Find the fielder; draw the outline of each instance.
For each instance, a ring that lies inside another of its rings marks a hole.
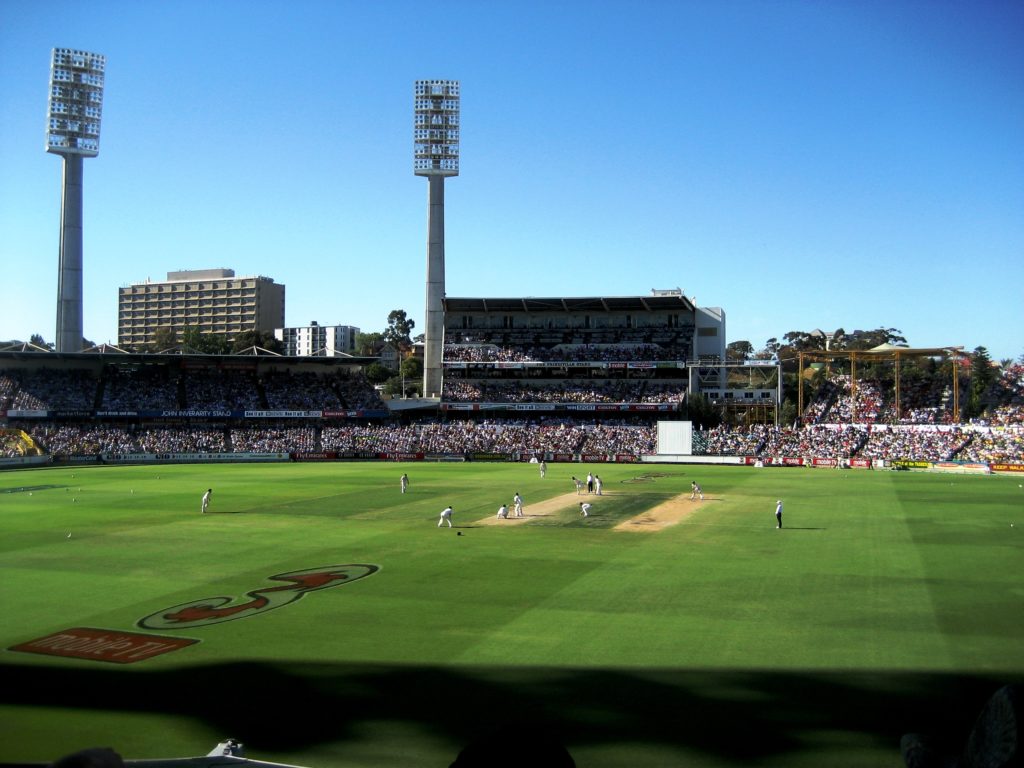
[[[201,513],[204,514],[207,512],[211,496],[212,496],[212,489],[208,489],[202,497],[201,506]]]
[[[409,482],[408,476],[407,474],[403,474],[400,479],[400,483],[401,493],[405,494],[407,490]]]
[[[446,521],[450,529],[452,525],[451,519],[453,511],[451,506],[447,506],[440,514],[439,523],[438,521],[437,527],[441,527]]]
[[[580,505],[581,517],[589,517],[589,511],[592,505],[587,502],[581,502]]]
[[[499,519],[508,519],[508,507],[503,503],[498,509],[496,517]]]
[[[783,505],[783,501],[778,499],[775,514],[777,521],[777,529],[782,529]]]
[[[540,477],[543,478],[546,476],[547,468],[546,462],[542,459],[539,465],[539,469]]]

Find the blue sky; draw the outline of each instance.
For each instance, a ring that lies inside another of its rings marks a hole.
[[[427,183],[412,173],[412,90],[415,79],[458,79],[462,86],[461,175],[446,182],[446,283],[448,296],[621,296],[679,287],[701,305],[725,308],[728,341],[747,339],[757,348],[791,330],[899,328],[914,346],[985,345],[996,360],[1024,353],[1024,2],[701,2],[695,1],[383,2],[242,0],[158,2],[3,0],[0,7],[0,253],[5,275],[0,339],[54,338],[62,161],[43,150],[51,48],[64,46],[105,54],[107,67],[100,155],[85,161],[84,334],[93,341],[117,343],[117,287],[181,269],[232,268],[239,275],[264,274],[287,286],[286,324],[347,324],[382,331],[389,311],[404,308],[423,330]]]

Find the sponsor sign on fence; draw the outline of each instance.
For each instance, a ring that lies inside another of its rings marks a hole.
[[[997,472],[1024,472],[1024,463],[1007,463],[1002,462],[998,463],[994,463],[990,465],[991,470]]]

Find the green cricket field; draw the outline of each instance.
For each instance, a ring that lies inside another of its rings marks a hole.
[[[930,733],[958,752],[984,703],[1004,683],[1024,683],[1024,477],[818,469],[642,464],[552,464],[542,479],[536,465],[420,462],[64,467],[0,472],[0,665],[0,763],[46,762],[84,747],[110,746],[128,760],[199,756],[229,736],[244,743],[247,757],[315,768],[443,768],[471,743],[519,749],[547,740],[563,745],[580,767],[643,766],[901,766],[900,737],[907,732]],[[570,477],[600,474],[603,494],[578,497]],[[518,493],[524,498],[523,518],[497,520],[497,508]],[[784,526],[776,528],[776,500],[784,500]],[[689,499],[694,480],[703,486],[704,501]],[[201,514],[201,496],[213,488],[209,510]],[[450,527],[438,516],[447,505],[453,509]]]

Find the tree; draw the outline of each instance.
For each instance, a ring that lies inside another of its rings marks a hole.
[[[978,346],[970,356],[970,384],[968,408],[968,417],[980,416],[984,409],[984,399],[990,387],[997,380],[997,374],[990,356],[985,346]]]
[[[35,345],[52,351],[55,347],[54,343],[46,342],[41,334],[32,334],[29,340],[30,343]]]
[[[796,352],[805,351],[824,350],[825,346],[825,339],[824,334],[812,332],[796,331],[792,331],[785,334],[783,338],[787,347]]]
[[[743,340],[730,342],[726,348],[726,360],[742,361],[753,354],[753,346],[749,341]]]
[[[372,363],[363,369],[363,373],[367,380],[372,384],[382,384],[393,376],[393,372],[385,366],[379,363]]]
[[[773,359],[777,357],[780,345],[776,337],[771,337],[766,342],[764,347],[755,354],[760,359]]]
[[[410,395],[418,396],[421,389],[423,372],[422,362],[411,355],[402,361],[397,376],[391,371],[391,377],[384,382],[384,390],[388,395],[405,397]]]
[[[797,403],[792,400],[785,400],[780,407],[779,418],[780,425],[787,426],[795,424],[798,417],[798,412]]]
[[[856,330],[846,336],[844,348],[850,350],[868,350],[885,344],[896,345],[907,345],[906,340],[899,329],[893,328],[880,328],[869,331]]]
[[[356,335],[355,346],[357,354],[363,356],[373,356],[383,341],[383,334],[377,332],[372,333],[360,333]]]
[[[717,426],[721,421],[721,414],[705,395],[690,393],[686,399],[687,417],[697,428],[708,429]]]
[[[410,335],[416,323],[407,317],[406,311],[397,309],[390,312],[387,319],[388,326],[382,335],[383,339],[402,351],[407,351],[412,345]]]
[[[230,350],[230,343],[226,337],[218,334],[202,333],[198,327],[185,327],[182,333],[182,344],[191,351],[203,354],[220,355],[227,354]]]
[[[272,331],[266,331],[250,330],[239,333],[235,338],[231,346],[231,351],[235,353],[249,349],[253,347],[257,347],[280,354],[284,354],[285,348],[283,342],[276,338]]]
[[[178,343],[178,335],[176,329],[169,327],[158,327],[154,332],[152,341],[149,346],[151,352],[158,353],[176,347]]]
[[[415,357],[411,356],[402,361],[400,368],[400,373],[408,381],[415,381],[423,377],[423,365],[421,360]]]

